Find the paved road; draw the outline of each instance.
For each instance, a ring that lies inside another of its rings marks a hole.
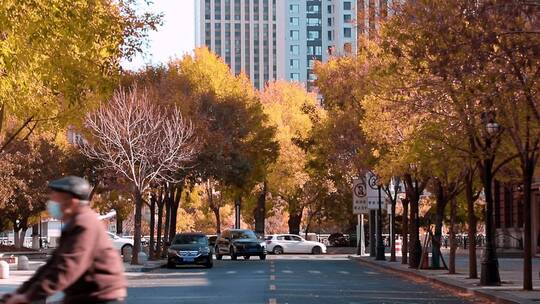
[[[197,268],[160,269],[150,273],[140,274],[131,274],[129,278],[130,284],[128,304],[171,303],[200,304],[204,303],[237,304],[271,304],[275,303],[302,304],[418,303],[470,303],[439,290],[376,271],[348,260],[345,256],[272,256],[266,261],[253,260],[245,261],[241,260],[235,261],[225,260],[216,262],[214,268],[209,270]]]

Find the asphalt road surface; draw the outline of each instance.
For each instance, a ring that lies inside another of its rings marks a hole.
[[[127,304],[171,303],[194,304],[210,303],[229,304],[344,304],[391,303],[471,303],[428,285],[416,283],[397,276],[379,272],[349,260],[345,256],[329,255],[322,256],[287,255],[283,256],[269,256],[265,262],[257,259],[232,261],[231,260],[215,261],[214,269],[194,268],[160,269],[149,273],[129,275],[130,286]]]

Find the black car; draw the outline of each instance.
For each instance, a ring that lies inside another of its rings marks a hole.
[[[167,268],[173,268],[179,265],[184,265],[188,264],[195,265],[202,265],[208,268],[213,268],[213,252],[208,240],[207,236],[201,233],[180,233],[175,236],[168,250],[168,259]]]
[[[221,260],[224,255],[230,255],[232,260],[236,260],[238,256],[242,256],[246,259],[248,259],[252,256],[257,256],[262,260],[266,260],[266,248],[263,241],[259,240],[254,232],[250,230],[235,229],[233,230],[226,230],[219,236],[216,242],[216,259]]]

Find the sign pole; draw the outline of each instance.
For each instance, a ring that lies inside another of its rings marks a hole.
[[[365,241],[364,224],[364,214],[361,214],[360,217],[360,237],[361,235],[360,239],[361,245],[360,243],[361,256],[364,256],[365,254]]]

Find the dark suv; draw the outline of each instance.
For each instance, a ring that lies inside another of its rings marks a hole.
[[[224,255],[230,255],[232,260],[236,260],[238,256],[243,256],[246,260],[253,256],[257,256],[262,260],[266,260],[266,248],[263,241],[259,240],[253,231],[249,230],[233,229],[235,230],[226,230],[219,236],[216,242],[216,259],[221,260]]]
[[[201,233],[180,233],[175,236],[168,250],[168,259],[167,268],[173,268],[179,265],[191,264],[194,265],[203,265],[208,268],[212,268],[213,264],[213,254],[211,246],[209,244],[207,236]]]

